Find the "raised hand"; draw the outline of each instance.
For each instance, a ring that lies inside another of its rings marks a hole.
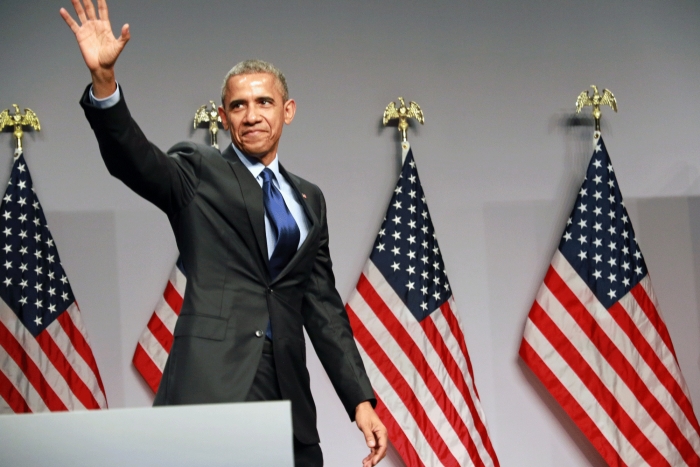
[[[64,8],[60,8],[60,14],[74,33],[84,60],[92,75],[93,83],[93,94],[97,97],[107,97],[116,90],[116,82],[114,74],[114,64],[130,37],[128,24],[122,26],[120,38],[115,38],[109,19],[106,0],[97,0],[99,14],[99,18],[91,0],[76,0],[72,0],[73,6],[80,21],[79,25]]]

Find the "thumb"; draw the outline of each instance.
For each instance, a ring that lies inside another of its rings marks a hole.
[[[120,37],[117,39],[121,46],[123,48],[129,40],[130,38],[130,33],[129,24],[124,24],[122,27]]]
[[[376,445],[376,441],[374,433],[370,428],[362,426],[362,430],[365,437],[367,446],[373,449]]]

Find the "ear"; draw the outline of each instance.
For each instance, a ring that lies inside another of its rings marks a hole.
[[[292,99],[288,99],[284,104],[284,116],[285,124],[290,124],[294,117],[296,110],[296,102]]]
[[[221,119],[222,125],[224,130],[228,131],[229,130],[229,126],[227,116],[225,111],[223,107],[219,105],[218,109],[218,113]]]

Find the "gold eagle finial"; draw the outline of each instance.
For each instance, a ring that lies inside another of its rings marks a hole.
[[[201,123],[208,123],[209,130],[211,137],[211,146],[219,149],[217,138],[218,129],[221,119],[218,113],[217,107],[213,101],[210,101],[210,109],[207,109],[207,104],[203,105],[196,111],[194,119],[194,126],[195,130]]]
[[[402,142],[406,142],[407,140],[406,134],[409,127],[408,120],[410,118],[415,118],[419,123],[424,124],[424,115],[419,105],[412,100],[407,107],[403,98],[399,97],[400,106],[397,108],[393,100],[386,108],[383,115],[383,124],[386,125],[390,120],[399,119],[398,128],[402,136]]]
[[[593,106],[593,116],[595,120],[595,131],[600,132],[600,118],[601,116],[600,105],[608,105],[617,113],[617,102],[612,92],[607,89],[603,89],[602,96],[598,91],[597,87],[594,85],[590,85],[593,89],[593,95],[589,96],[588,91],[583,91],[578,97],[576,103],[576,113],[580,113],[583,107],[588,106]]]
[[[14,127],[13,134],[17,141],[16,153],[20,152],[22,148],[23,127],[30,127],[40,132],[40,122],[35,112],[28,108],[24,109],[25,114],[21,114],[18,105],[14,104],[15,113],[11,116],[8,108],[0,112],[0,131],[7,127]]]

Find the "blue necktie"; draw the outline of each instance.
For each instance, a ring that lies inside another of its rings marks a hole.
[[[276,179],[274,174],[269,168],[265,168],[261,173],[263,181],[263,203],[270,223],[276,237],[275,249],[269,259],[268,267],[271,279],[274,280],[289,262],[296,252],[298,247],[300,236],[299,228],[288,208],[279,190],[271,180]],[[271,339],[271,326],[269,322],[265,335]]]

